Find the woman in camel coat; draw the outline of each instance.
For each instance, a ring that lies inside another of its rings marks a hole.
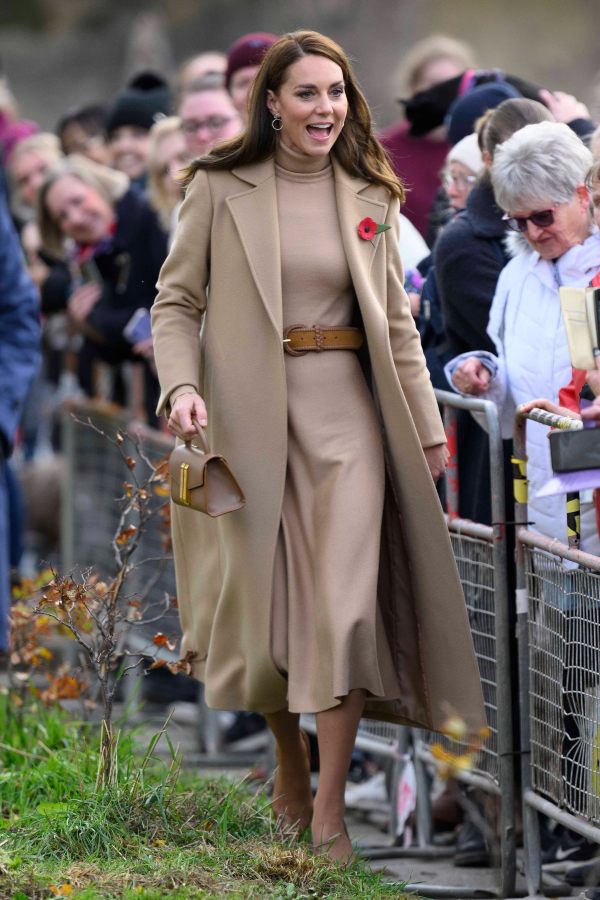
[[[211,448],[226,456],[245,493],[247,506],[216,521],[181,507],[173,508],[173,534],[184,653],[192,652],[194,673],[204,683],[210,707],[262,711],[275,734],[279,764],[274,807],[285,823],[312,824],[314,843],[339,860],[352,853],[343,825],[343,787],[360,715],[439,731],[450,714],[460,714],[474,733],[485,723],[480,684],[462,592],[434,483],[445,464],[445,436],[403,284],[398,248],[399,185],[371,131],[369,111],[341,48],[319,34],[301,32],[281,38],[267,54],[253,88],[248,132],[193,165],[174,244],[161,273],[153,315],[155,353],[162,391],[159,410],[169,413],[169,426],[181,438],[193,436],[193,418],[206,425]],[[359,328],[365,339],[361,351],[285,354],[289,326],[314,324]],[[301,712],[316,713],[322,772],[313,812],[306,755],[297,719]],[[374,236],[358,231],[365,218],[388,228]],[[360,140],[365,159],[351,166]]]

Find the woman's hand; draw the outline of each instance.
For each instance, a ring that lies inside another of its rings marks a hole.
[[[552,414],[579,420],[580,415],[576,412],[566,407],[560,406],[545,398],[538,398],[520,405],[518,409],[518,413],[529,413],[533,408],[541,409]]]
[[[600,397],[597,397],[587,408],[581,410],[581,418],[584,420],[593,422],[600,426]]]
[[[586,373],[586,380],[593,393],[597,398],[600,394],[600,356],[595,356],[595,369],[589,370]]]
[[[153,338],[151,337],[133,344],[132,350],[135,354],[144,358],[151,363],[154,359]]]
[[[204,427],[207,423],[207,413],[205,404],[202,398],[195,392],[187,392],[177,397],[172,406],[168,421],[169,430],[174,434],[184,440],[191,440],[197,433],[195,422]]]
[[[424,448],[425,458],[434,481],[437,481],[441,475],[445,472],[449,457],[449,452],[446,443]]]
[[[551,92],[545,89],[539,91],[540,98],[550,111],[557,122],[568,123],[580,118],[586,119],[590,119],[590,112],[586,105],[580,101],[573,95],[560,91]]]
[[[470,357],[456,369],[452,377],[452,383],[461,393],[474,395],[476,396],[485,393],[489,388],[491,377],[490,371],[481,361],[478,357]]]
[[[35,220],[31,220],[24,225],[21,234],[21,242],[25,254],[28,272],[36,285],[40,288],[46,280],[50,273],[50,269],[43,261],[40,256],[41,244],[39,229]]]
[[[102,288],[98,285],[94,283],[90,283],[79,286],[74,290],[69,298],[67,305],[69,314],[71,318],[77,325],[81,325],[87,318],[89,314],[102,295]]]
[[[153,374],[157,375],[156,363],[155,362],[154,353],[153,338],[150,337],[133,345],[132,349],[134,353],[147,361],[148,366]]]
[[[581,418],[585,420],[594,422],[600,425],[600,356],[595,356],[596,369],[587,371],[586,378],[588,384],[595,396],[595,400],[587,407],[581,410]]]
[[[420,313],[421,299],[421,294],[410,290],[407,294],[410,302],[411,312],[415,320],[419,318]]]

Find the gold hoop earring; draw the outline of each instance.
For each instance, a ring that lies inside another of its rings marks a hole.
[[[274,114],[271,124],[271,126],[276,132],[280,132],[283,127],[283,123],[281,118],[278,114]]]

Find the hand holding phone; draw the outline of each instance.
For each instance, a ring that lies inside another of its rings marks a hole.
[[[100,286],[93,284],[82,284],[76,288],[71,294],[68,300],[67,306],[69,314],[75,323],[80,324],[85,321],[93,308],[100,298],[102,294]]]

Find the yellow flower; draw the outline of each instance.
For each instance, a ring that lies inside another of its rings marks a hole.
[[[464,720],[457,716],[453,716],[445,721],[442,731],[446,735],[456,741],[464,741],[468,734],[467,726]]]

